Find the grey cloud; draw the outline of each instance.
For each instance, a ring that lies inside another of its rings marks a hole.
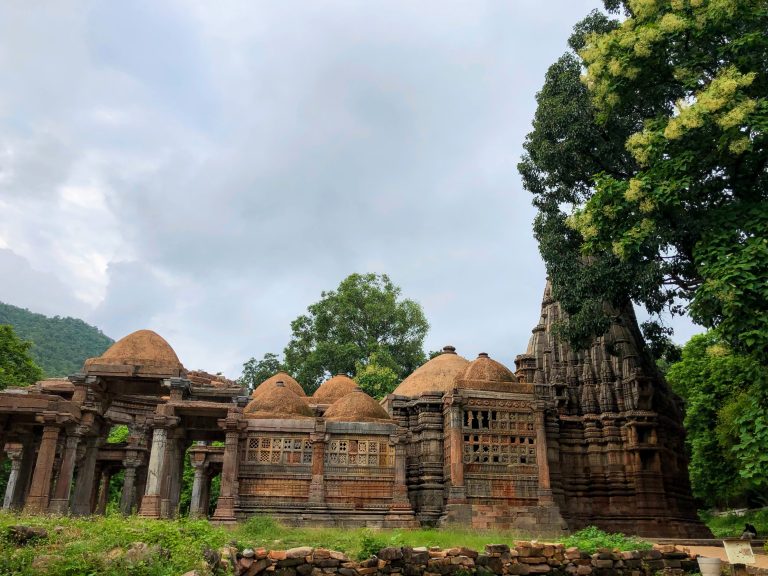
[[[215,3],[140,2],[129,5],[83,2],[80,10],[53,10],[40,22],[29,10],[0,8],[1,54],[25,53],[24,64],[0,62],[0,80],[14,88],[0,102],[0,127],[10,133],[8,149],[38,150],[64,142],[64,155],[35,153],[37,167],[17,170],[14,194],[27,188],[49,193],[66,180],[98,187],[111,217],[108,225],[80,227],[90,246],[107,245],[88,262],[107,284],[104,299],[89,316],[115,338],[140,327],[154,328],[169,339],[186,365],[236,373],[245,358],[283,349],[290,335],[289,322],[351,272],[387,272],[406,295],[421,302],[433,327],[426,343],[431,350],[450,342],[468,357],[483,349],[508,364],[523,350],[538,315],[545,274],[530,230],[533,212],[515,169],[546,67],[562,53],[571,26],[599,1],[431,2],[222,2]],[[73,273],[48,246],[54,240],[19,226],[4,226],[0,213],[0,236],[8,245],[27,244],[50,257],[46,267],[60,276]],[[46,216],[53,221],[63,215],[52,194]],[[20,107],[12,117],[5,101]]]
[[[69,288],[54,275],[36,270],[32,267],[26,259],[8,249],[0,249],[0,301],[37,312],[52,316],[56,315],[63,316],[83,317],[88,311],[88,306],[73,295]]]

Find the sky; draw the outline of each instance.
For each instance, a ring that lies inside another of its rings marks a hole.
[[[546,69],[566,50],[570,27],[601,3],[587,0],[409,1],[177,1],[89,2],[58,0],[47,2],[5,2],[0,5],[0,300],[41,313],[82,318],[116,339],[142,327],[155,330],[169,341],[186,367],[238,376],[244,360],[283,350],[290,337],[290,322],[351,273],[387,273],[406,297],[421,303],[431,327],[424,348],[432,351],[450,343],[469,359],[482,351],[510,366],[524,349],[538,317],[546,273],[531,232],[534,211],[516,169]],[[675,340],[683,342],[700,328],[678,319]]]

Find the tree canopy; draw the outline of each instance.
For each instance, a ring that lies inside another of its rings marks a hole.
[[[12,386],[28,386],[43,378],[43,370],[36,365],[29,353],[32,343],[19,339],[10,325],[0,325],[0,389]]]
[[[23,339],[31,342],[30,354],[48,377],[65,377],[81,370],[86,359],[92,357],[100,356],[114,341],[96,328],[79,319],[68,317],[50,317],[8,304],[0,303],[0,324],[8,324],[13,326],[16,333]]]
[[[412,300],[401,298],[401,289],[393,284],[386,274],[353,274],[343,280],[335,291],[322,292],[320,301],[308,307],[307,314],[301,315],[291,323],[292,337],[285,349],[285,369],[312,392],[329,375],[338,373],[355,374],[358,368],[373,364],[379,372],[385,368],[390,370],[401,380],[425,361],[423,344],[429,325],[419,304]]]
[[[605,2],[608,12],[623,9],[627,18],[621,21],[596,11],[575,27],[568,52],[550,67],[537,98],[538,106],[519,169],[538,210],[534,229],[553,284],[553,293],[570,317],[560,329],[574,345],[605,330],[610,320],[605,314],[604,302],[620,307],[630,300],[644,305],[653,315],[666,310],[682,314],[687,304],[694,320],[708,327],[718,326],[721,336],[734,350],[752,354],[764,364],[768,361],[768,150],[766,143],[768,116],[768,4],[765,0],[672,0],[668,2],[636,0]],[[665,336],[657,327],[646,335]]]
[[[714,330],[704,334],[695,336],[682,348],[682,359],[668,369],[667,378],[674,391],[686,400],[685,424],[691,457],[689,468],[693,493],[708,506],[737,505],[751,504],[765,506],[768,502],[764,495],[768,484],[768,428],[768,370],[751,356],[735,353]]]
[[[266,353],[261,360],[257,360],[254,356],[243,364],[243,372],[241,376],[238,380],[239,384],[245,386],[247,390],[252,391],[268,378],[281,371],[285,370],[284,366],[277,355],[273,353]]]

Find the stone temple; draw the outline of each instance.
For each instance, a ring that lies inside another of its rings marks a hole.
[[[641,535],[692,537],[709,535],[697,518],[689,487],[681,404],[644,352],[633,311],[618,313],[614,325],[588,349],[573,350],[556,338],[551,328],[562,312],[546,287],[541,313],[526,352],[516,357],[514,372],[483,353],[470,362],[449,346],[407,378],[380,403],[361,391],[347,375],[332,376],[310,397],[290,375],[280,372],[259,385],[250,397],[233,381],[204,372],[186,370],[169,344],[156,333],[144,329],[127,336],[66,380],[44,380],[29,388],[0,391],[0,448],[12,467],[2,507],[29,511],[85,515],[105,512],[111,477],[122,470],[121,512],[157,518],[177,515],[185,458],[194,470],[190,514],[228,523],[256,514],[267,514],[295,525],[398,527],[457,524],[478,529],[510,529],[551,535],[589,525]],[[110,430],[121,423],[129,428],[126,442],[106,443]],[[220,477],[220,494],[209,510],[212,479]]]

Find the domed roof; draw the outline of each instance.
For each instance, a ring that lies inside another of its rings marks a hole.
[[[265,380],[255,388],[251,395],[252,398],[256,398],[261,393],[274,386],[276,382],[281,381],[285,384],[285,386],[296,394],[301,397],[306,397],[306,393],[298,382],[286,372],[280,371]]]
[[[325,411],[324,418],[331,421],[358,422],[368,422],[387,421],[391,422],[391,418],[384,408],[370,396],[358,388],[357,388],[336,401]]]
[[[109,367],[130,366],[134,367],[134,372],[147,374],[177,376],[181,375],[184,369],[175,352],[166,340],[153,331],[149,330],[139,330],[124,337],[111,346],[101,357],[91,358],[85,361],[84,368],[86,372],[93,371],[99,372],[101,366],[109,372]]]
[[[469,364],[468,360],[457,354],[453,346],[445,346],[442,353],[428,361],[403,380],[399,386],[394,390],[393,394],[405,396],[414,397],[430,391],[447,392],[454,388],[454,380]]]
[[[505,366],[489,357],[487,353],[480,353],[476,359],[467,365],[465,369],[456,378],[454,388],[501,392],[509,392],[516,391],[518,381],[514,374]]]
[[[318,404],[332,404],[347,394],[357,389],[358,387],[357,383],[345,374],[337,374],[322,384],[315,392],[312,397],[313,401]]]
[[[313,417],[314,413],[305,400],[296,394],[283,383],[276,383],[254,398],[245,408],[243,413],[247,418],[262,419],[272,419],[276,418],[291,419]]]

